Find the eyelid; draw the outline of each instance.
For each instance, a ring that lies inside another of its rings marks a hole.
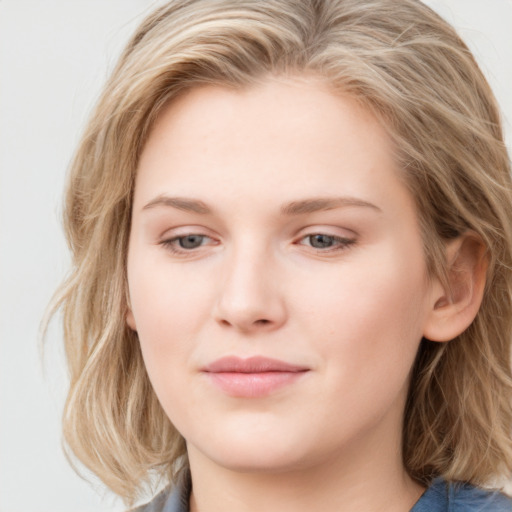
[[[338,252],[343,250],[347,248],[348,246],[353,245],[356,241],[354,238],[350,238],[327,234],[328,233],[312,233],[306,235],[299,239],[299,244],[309,247],[316,252],[321,253]],[[335,241],[337,245],[328,247],[320,248],[305,244],[301,244],[302,241],[309,238],[313,237],[316,236],[325,236]]]
[[[301,230],[295,240],[294,244],[304,247],[310,252],[319,255],[336,255],[349,249],[349,247],[357,243],[359,235],[352,230],[346,228],[342,228],[338,226],[320,225],[311,225]],[[335,240],[335,245],[321,248],[312,246],[311,244],[305,243],[305,240],[318,235],[322,235]]]
[[[334,224],[317,224],[313,224],[307,225],[298,230],[299,236],[302,236],[318,234],[323,234],[331,236],[335,236],[343,238],[356,238],[358,235],[358,233],[352,229],[348,227]]]
[[[196,255],[201,249],[205,247],[218,245],[219,242],[212,236],[204,232],[207,231],[203,228],[190,226],[180,228],[176,228],[171,230],[167,230],[159,239],[157,243],[172,254],[178,256],[184,256],[184,257]],[[192,248],[187,249],[178,246],[177,243],[180,240],[191,236],[196,236],[211,241]]]
[[[166,230],[156,243],[177,256],[192,256],[197,254],[208,247],[219,245],[220,241],[215,237],[207,233],[209,230],[199,226],[179,226],[181,227]],[[310,226],[306,228],[303,228],[293,241],[293,245],[300,245],[317,254],[325,254],[341,252],[345,250],[350,246],[356,243],[357,239],[356,233],[351,230],[344,229],[345,232],[350,232],[349,236],[332,231],[341,229],[339,227],[327,226]],[[315,236],[324,236],[333,240],[333,245],[324,247],[315,247],[311,244],[305,243],[305,240],[310,239]],[[196,247],[184,248],[178,245],[179,240],[192,236],[202,237],[202,243]]]

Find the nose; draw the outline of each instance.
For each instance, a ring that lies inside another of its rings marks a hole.
[[[281,282],[276,275],[278,270],[269,256],[259,251],[253,251],[247,249],[234,254],[225,264],[225,271],[214,309],[214,319],[224,327],[230,327],[245,333],[251,333],[272,331],[281,327],[286,321],[287,315]]]

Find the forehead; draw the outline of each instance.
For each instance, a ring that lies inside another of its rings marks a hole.
[[[371,203],[400,184],[392,143],[383,125],[368,111],[351,98],[336,95],[318,79],[273,78],[258,85],[237,90],[225,87],[211,86],[193,88],[169,104],[156,121],[140,159],[136,184],[135,203],[140,205],[162,194],[193,196],[215,201],[236,201],[245,205],[265,198],[266,204],[277,204],[303,197],[342,195],[358,197]]]

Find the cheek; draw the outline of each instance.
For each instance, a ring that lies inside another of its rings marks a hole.
[[[165,254],[138,254],[135,250],[128,260],[128,277],[131,303],[137,329],[141,338],[151,340],[151,344],[161,344],[166,345],[170,343],[179,342],[182,337],[190,335],[202,314],[205,303],[210,295],[208,291],[208,280],[202,279],[196,273],[184,270],[180,265],[171,265]]]
[[[296,307],[302,309],[304,318],[314,320],[335,336],[343,332],[353,332],[359,330],[367,332],[374,330],[377,336],[381,327],[387,327],[381,334],[385,334],[388,330],[397,331],[403,330],[405,339],[419,332],[414,327],[419,325],[421,316],[425,309],[425,301],[427,290],[427,282],[422,265],[409,262],[388,247],[388,250],[379,250],[377,258],[372,252],[366,257],[354,258],[354,262],[343,263],[338,266],[332,266],[323,276],[320,272],[295,280],[298,284],[294,294]]]
[[[414,360],[422,336],[425,307],[426,283],[423,267],[399,257],[396,251],[379,251],[379,257],[358,260],[360,264],[341,267],[328,279],[323,279],[324,285],[318,287],[318,280],[308,282],[308,293],[296,293],[303,298],[302,306],[297,305],[304,313],[299,315],[302,320],[301,327],[313,341],[317,339],[316,349],[321,353],[333,376],[349,380],[373,382],[380,379],[381,383],[396,378],[396,385],[400,385],[406,379]]]
[[[193,348],[197,301],[193,301],[190,294],[178,293],[174,287],[167,286],[167,280],[158,279],[153,281],[146,275],[133,289],[133,306],[139,341],[147,373],[155,393],[164,410],[177,429],[181,432],[182,415],[186,417],[190,403],[190,393],[183,393],[184,384],[188,382],[190,373],[190,355]]]
[[[209,295],[203,281],[192,279],[178,268],[173,268],[166,262],[138,257],[132,254],[128,266],[128,277],[132,310],[144,360],[151,381],[159,398],[161,390],[173,389],[171,382],[176,383],[175,389],[180,389],[179,377],[189,370],[190,359],[205,311],[209,309],[206,305]]]

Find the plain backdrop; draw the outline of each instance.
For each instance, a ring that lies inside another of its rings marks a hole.
[[[96,479],[88,483],[75,474],[65,459],[60,444],[60,418],[66,387],[66,373],[59,325],[53,323],[48,334],[44,366],[39,351],[39,324],[45,307],[55,288],[66,272],[68,256],[60,225],[61,201],[65,172],[89,111],[118,54],[137,24],[160,0],[0,0],[0,512],[117,512],[125,509]],[[510,149],[512,132],[512,0],[428,0],[429,4],[454,24],[476,55],[501,104]]]

